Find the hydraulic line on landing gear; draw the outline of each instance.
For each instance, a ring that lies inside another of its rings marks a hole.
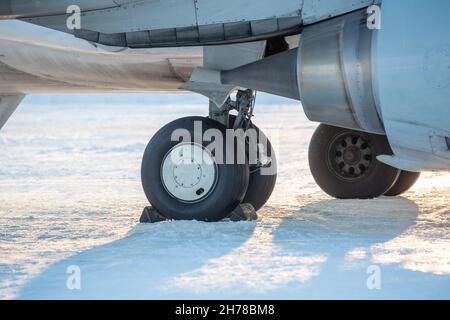
[[[251,118],[253,117],[253,113],[256,99],[256,91],[248,89],[244,91],[242,90],[238,90],[236,97],[236,110],[238,111],[238,115],[234,124],[234,129],[244,128],[246,130],[251,127]]]

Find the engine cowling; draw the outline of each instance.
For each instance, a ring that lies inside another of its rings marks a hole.
[[[384,130],[375,99],[373,89],[372,50],[375,32],[367,27],[367,14],[365,9],[307,27],[303,30],[298,47],[239,68],[221,73],[221,80],[223,84],[232,84],[295,99],[301,100],[305,113],[310,120],[373,133],[384,134]]]

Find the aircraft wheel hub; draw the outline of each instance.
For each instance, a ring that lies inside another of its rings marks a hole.
[[[371,168],[372,166],[373,153],[371,147],[362,136],[351,134],[344,134],[335,138],[331,143],[329,154],[330,160],[330,164],[333,170],[340,178],[349,179],[358,179],[364,177]]]
[[[360,161],[361,157],[361,153],[359,149],[359,148],[352,146],[346,149],[345,150],[343,156],[344,161],[350,164],[356,164]]]
[[[217,169],[215,161],[210,152],[202,146],[197,144],[181,144],[176,146],[168,152],[163,161],[161,168],[161,174],[163,185],[170,195],[181,201],[188,202],[197,202],[208,196],[215,186],[217,178]]]

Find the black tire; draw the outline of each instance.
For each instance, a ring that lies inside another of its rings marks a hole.
[[[216,181],[214,186],[204,198],[196,202],[185,202],[173,196],[166,190],[161,175],[163,162],[166,156],[175,146],[180,145],[178,141],[171,141],[171,136],[175,129],[186,129],[194,138],[194,121],[201,121],[203,133],[209,129],[219,129],[225,137],[225,127],[219,123],[208,118],[196,117],[188,117],[180,119],[168,124],[156,133],[149,143],[144,154],[141,170],[142,185],[145,193],[149,201],[156,210],[169,219],[182,220],[217,221],[227,217],[241,202],[247,189],[249,176],[249,171],[248,164],[217,164],[215,177]],[[201,141],[201,144],[205,147],[210,143]],[[224,155],[226,151],[224,147]]]
[[[252,123],[252,128],[254,128],[258,135],[258,144],[264,140],[259,138],[263,137],[267,142],[267,150],[264,150],[264,156],[271,159],[270,169],[250,165],[250,175],[248,188],[242,203],[248,203],[252,205],[256,211],[260,210],[266,203],[269,199],[275,187],[277,178],[277,161],[276,156],[270,141],[264,133],[257,126]],[[232,128],[237,117],[230,114],[229,123]]]
[[[420,172],[411,172],[402,170],[395,184],[383,195],[393,197],[398,196],[406,192],[411,188],[412,188],[419,178],[421,174]]]
[[[400,174],[400,170],[396,169],[378,161],[376,157],[383,154],[393,154],[385,136],[377,135],[321,124],[314,133],[309,150],[309,163],[312,174],[318,185],[329,195],[341,199],[369,199],[379,197],[392,187]]]

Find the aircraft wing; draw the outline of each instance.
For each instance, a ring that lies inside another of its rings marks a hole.
[[[376,0],[330,0],[326,1],[316,0],[259,0],[255,1],[241,0],[139,0],[99,0],[95,1],[81,0],[43,0],[37,1],[11,0],[0,4],[0,18],[16,18],[35,24],[65,32],[72,33],[76,36],[100,44],[123,47],[140,48],[234,43],[266,39],[273,36],[295,34],[300,32],[303,26],[367,6],[379,1]],[[76,12],[74,4],[79,8],[80,20],[79,28],[71,30],[68,25]]]

